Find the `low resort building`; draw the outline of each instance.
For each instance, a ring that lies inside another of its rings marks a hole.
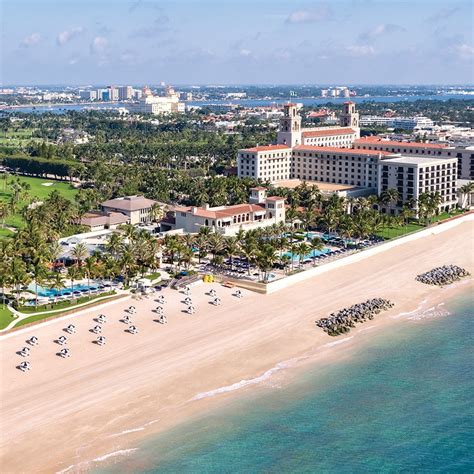
[[[250,230],[264,227],[285,221],[285,199],[277,196],[267,197],[265,188],[252,188],[249,203],[226,206],[211,207],[207,205],[200,207],[175,207],[174,212],[174,226],[169,215],[165,221],[168,229],[181,229],[187,233],[197,233],[203,227],[208,227],[221,234],[227,236],[235,235],[240,230]]]
[[[80,224],[87,227],[92,231],[107,229],[115,229],[120,225],[129,223],[134,225],[139,224],[147,224],[151,222],[151,208],[158,202],[141,196],[128,196],[105,201],[100,204],[100,211],[90,211],[83,215],[79,221]]]
[[[127,216],[131,224],[149,223],[151,220],[151,210],[156,201],[140,196],[128,196],[114,199],[102,202],[100,206],[103,212],[119,212]]]

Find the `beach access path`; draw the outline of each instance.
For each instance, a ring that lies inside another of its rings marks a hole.
[[[428,286],[415,281],[415,275],[444,264],[457,264],[474,274],[473,247],[473,220],[465,219],[453,228],[418,239],[314,277],[272,294],[264,295],[243,291],[244,297],[240,300],[233,295],[234,290],[215,284],[199,284],[191,290],[196,315],[185,314],[184,295],[170,289],[163,292],[167,301],[163,306],[169,322],[165,325],[155,322],[157,315],[151,311],[159,304],[152,299],[113,302],[103,311],[109,319],[102,329],[108,343],[102,347],[92,343],[96,336],[89,331],[98,311],[84,309],[81,314],[55,320],[0,337],[0,471],[5,472],[54,472],[69,468],[70,473],[92,466],[88,462],[112,452],[134,446],[144,437],[194,416],[201,415],[238,393],[234,388],[256,386],[252,382],[282,362],[308,356],[313,361],[350,357],[350,346],[358,340],[358,329],[350,333],[355,336],[346,344],[328,344],[348,337],[332,338],[315,326],[314,321],[332,312],[373,297],[382,297],[395,302],[395,308],[378,316],[370,324],[374,329],[402,323],[398,314],[415,310],[421,302],[447,296],[451,290]],[[24,359],[16,354],[33,334],[39,338],[40,344],[30,350],[31,371],[22,374],[16,367]],[[55,354],[62,348],[53,341],[65,333],[62,329],[71,321],[76,325],[77,333],[68,337],[72,357],[64,359]],[[140,332],[134,336],[124,331],[128,327],[119,321],[130,304],[135,304],[138,315],[133,319]],[[211,297],[205,293],[214,287],[222,301],[221,307],[210,304]],[[462,283],[464,289],[473,286],[471,279]]]

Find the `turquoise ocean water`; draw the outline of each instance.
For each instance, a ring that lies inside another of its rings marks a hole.
[[[229,404],[175,429],[147,440],[132,455],[95,470],[104,474],[121,472],[164,473],[355,473],[361,472],[408,473],[474,473],[474,314],[472,296],[464,294],[424,320],[403,322],[391,327],[387,333],[374,335],[358,347],[350,358],[329,365],[315,364],[284,385],[247,390]]]

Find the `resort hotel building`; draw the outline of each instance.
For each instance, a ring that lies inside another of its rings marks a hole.
[[[105,229],[115,229],[120,225],[128,223],[133,225],[140,224],[148,224],[151,220],[151,207],[158,202],[148,199],[143,196],[137,196],[135,195],[122,197],[101,202],[99,211],[90,211],[83,215],[79,221],[80,224],[89,227],[90,231],[95,231]]]
[[[249,203],[226,206],[211,207],[207,205],[200,207],[193,206],[189,207],[177,206],[169,210],[167,215],[161,223],[161,231],[178,230],[188,233],[198,233],[202,227],[209,227],[217,233],[228,236],[234,235],[241,229],[246,231],[285,222],[285,199],[277,196],[267,197],[265,187],[257,187],[250,190]]]
[[[388,157],[380,161],[379,165],[378,182],[378,187],[379,193],[389,189],[397,189],[399,196],[399,200],[396,204],[397,207],[401,207],[403,202],[405,202],[412,198],[417,198],[422,193],[439,193],[441,197],[441,207],[444,211],[455,207],[458,200],[456,182],[456,172],[457,162],[456,158],[440,159],[429,157],[399,156],[397,157]]]
[[[249,177],[278,186],[285,186],[285,181],[298,180],[318,185],[331,183],[336,186],[352,186],[357,190],[352,196],[361,195],[361,191],[365,190],[365,194],[380,194],[383,190],[394,187],[398,190],[402,199],[417,198],[421,192],[439,192],[442,197],[441,209],[446,210],[456,206],[456,179],[458,172],[458,158],[453,147],[435,144],[407,142],[388,142],[376,137],[360,138],[359,117],[353,102],[346,102],[340,118],[340,127],[301,128],[301,120],[295,104],[286,104],[277,136],[277,144],[260,146],[238,150],[237,161],[238,177]]]

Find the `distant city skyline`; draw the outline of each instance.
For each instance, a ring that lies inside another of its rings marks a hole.
[[[346,84],[351,85],[472,84],[474,51],[472,29],[473,5],[469,2],[414,0],[409,2],[372,0],[302,1],[199,0],[171,1],[141,0],[67,0],[3,0],[1,84],[157,84],[161,83],[235,85]]]

